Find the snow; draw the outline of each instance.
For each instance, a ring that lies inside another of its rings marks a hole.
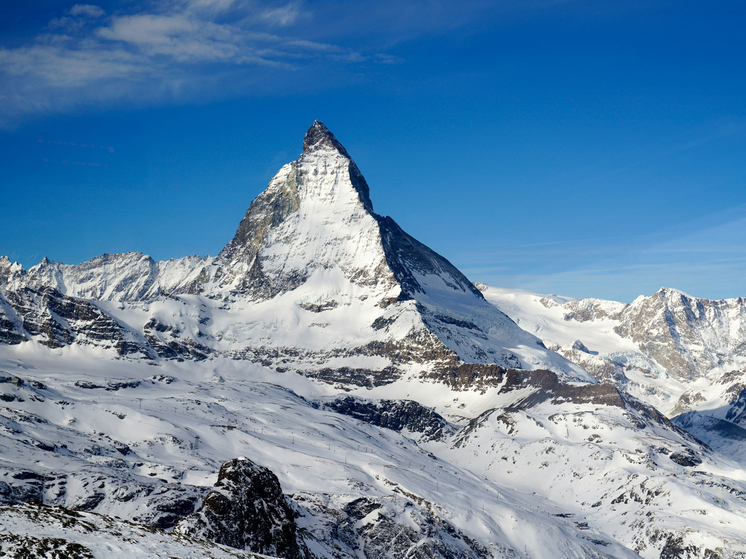
[[[507,289],[487,286],[483,293],[486,299],[508,315],[522,328],[543,340],[546,345],[555,344],[561,346],[570,346],[578,339],[592,351],[602,354],[616,352],[638,352],[639,348],[635,343],[616,334],[613,329],[620,321],[610,318],[585,322],[579,322],[572,320],[564,320],[564,316],[567,311],[563,304],[576,300],[569,298],[554,297],[550,300],[557,304],[547,306],[541,302],[551,297],[528,291],[515,289]],[[623,305],[619,303],[593,300],[601,304],[602,309],[610,313],[618,312]]]
[[[102,359],[79,348],[52,354],[47,348],[3,347],[0,366],[7,373],[24,378],[23,401],[6,402],[0,416],[17,431],[1,432],[2,462],[10,473],[19,466],[59,474],[67,472],[82,483],[68,483],[67,494],[58,504],[69,506],[86,494],[82,482],[100,475],[108,476],[105,492],[112,492],[124,482],[212,485],[221,462],[242,455],[275,471],[286,494],[326,494],[335,503],[348,502],[360,496],[402,497],[392,511],[405,514],[403,494],[414,494],[433,502],[448,520],[471,537],[522,551],[525,543],[529,557],[555,557],[559,548],[569,557],[586,557],[588,547],[619,557],[636,557],[622,546],[631,546],[637,531],[623,522],[625,510],[637,518],[648,510],[654,511],[653,524],[677,530],[689,526],[738,550],[742,547],[738,518],[746,512],[739,499],[726,495],[727,509],[720,508],[718,490],[697,484],[700,479],[724,479],[729,486],[745,488],[742,469],[722,458],[711,454],[693,476],[653,448],[666,447],[675,451],[692,443],[659,425],[637,430],[624,409],[564,404],[507,412],[518,394],[453,392],[440,385],[405,380],[370,391],[358,388],[349,393],[369,397],[409,397],[447,412],[462,433],[444,441],[417,442],[416,434],[400,434],[311,406],[312,399],[341,392],[292,373],[281,374],[250,363],[215,358],[201,363],[163,362],[159,365]],[[643,481],[666,494],[649,506],[609,504],[618,494],[639,489]],[[106,499],[95,512],[127,518],[143,513],[143,500],[138,498],[128,502]],[[139,381],[139,386],[114,390],[80,388],[81,381],[99,385]],[[24,439],[46,441],[67,451],[49,452],[20,442]],[[125,443],[132,451],[128,456],[107,450],[112,442]],[[480,427],[468,430],[468,422],[486,412]],[[102,448],[101,454],[88,455],[84,449],[94,442]],[[28,383],[41,380],[47,388],[33,391]],[[43,422],[23,420],[19,413],[32,414]],[[49,503],[57,503],[53,488],[45,492]],[[506,414],[514,423],[513,430],[498,417]],[[657,557],[650,548],[642,557]],[[35,392],[43,401],[28,397]],[[587,441],[592,433],[601,438]],[[599,500],[603,507],[590,507]],[[588,530],[577,526],[588,522]]]
[[[175,557],[182,559],[217,559],[261,557],[208,542],[199,542],[121,520],[93,513],[75,512],[60,508],[44,507],[28,504],[11,507],[0,506],[0,547],[5,554],[13,556],[23,542],[36,552],[33,557],[80,556],[81,548],[66,548],[69,542],[77,543],[96,558],[127,559],[145,559]],[[53,555],[53,549],[61,555]],[[44,548],[49,555],[43,553]]]

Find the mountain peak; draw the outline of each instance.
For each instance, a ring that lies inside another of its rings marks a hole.
[[[322,122],[315,120],[313,124],[308,130],[305,135],[303,145],[303,151],[305,154],[312,153],[321,149],[327,150],[332,149],[337,151],[342,155],[349,158],[347,151],[338,141],[333,134]]]

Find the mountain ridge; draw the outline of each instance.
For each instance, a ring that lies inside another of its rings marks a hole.
[[[392,218],[374,213],[368,185],[350,155],[323,123],[315,121],[304,136],[304,151],[297,160],[284,165],[250,205],[235,234],[216,257],[194,257],[158,262],[141,253],[105,254],[72,267],[46,260],[27,271],[0,259],[0,287],[7,292],[52,289],[49,300],[85,299],[121,325],[121,336],[142,347],[123,355],[146,355],[152,358],[181,358],[229,352],[240,358],[256,358],[256,350],[267,356],[266,342],[255,326],[247,326],[256,333],[214,331],[210,316],[177,324],[152,314],[133,319],[143,306],[158,307],[164,299],[198,295],[217,313],[222,305],[263,309],[270,300],[279,306],[274,314],[287,325],[300,320],[296,308],[330,317],[336,316],[353,327],[351,340],[349,327],[329,335],[318,332],[334,323],[305,318],[295,339],[308,339],[307,349],[318,353],[324,346],[370,355],[365,341],[388,344],[387,365],[370,368],[387,377],[402,378],[417,365],[431,368],[418,354],[441,352],[441,367],[449,367],[458,362],[496,364],[506,368],[550,368],[562,376],[593,382],[583,370],[543,347],[539,340],[521,330],[508,317],[487,302],[470,281],[446,259],[404,232]],[[3,317],[7,339],[36,339],[45,332],[70,330],[47,309],[37,309],[28,328],[10,328],[16,321]],[[53,344],[81,342],[102,345],[96,340],[85,340],[84,328],[44,343]],[[282,362],[286,353],[296,353],[297,347],[277,347],[275,361]],[[6,297],[6,310],[14,304]],[[319,323],[315,334],[307,331]]]

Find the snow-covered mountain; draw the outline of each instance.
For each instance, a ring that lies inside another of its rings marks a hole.
[[[655,407],[708,443],[745,464],[746,418],[746,299],[716,300],[696,298],[674,289],[662,288],[650,297],[640,296],[629,304],[593,299],[573,299],[479,285],[485,297],[525,329],[541,338],[545,344],[581,366],[601,381],[614,383],[618,387]]]
[[[54,348],[74,343],[116,348],[122,356],[195,358],[216,354],[271,363],[280,368],[296,367],[334,382],[386,383],[409,374],[441,375],[463,362],[527,369],[548,368],[565,377],[591,380],[582,369],[548,350],[489,303],[467,278],[445,259],[403,232],[391,218],[374,214],[367,183],[347,152],[323,124],[316,121],[306,134],[300,159],[284,166],[250,206],[235,235],[217,257],[190,257],[158,263],[139,253],[105,255],[72,267],[46,260],[27,271],[5,259],[0,262],[0,337],[10,344],[31,338]],[[358,372],[353,376],[334,367],[334,356],[345,358]],[[112,334],[102,337],[97,330],[102,327]],[[319,362],[324,363],[324,374],[317,371]]]
[[[746,471],[739,463],[709,447],[658,411],[710,373],[704,355],[736,360],[739,331],[730,323],[731,338],[720,338],[725,318],[707,335],[708,349],[697,348],[698,325],[666,337],[654,305],[575,301],[476,287],[452,264],[373,211],[368,184],[345,149],[324,125],[316,121],[306,134],[300,159],[284,166],[250,206],[234,237],[217,256],[156,262],[141,253],[105,255],[74,266],[45,261],[29,270],[0,258],[0,554],[24,556],[135,557],[245,557],[257,553],[289,559],[402,559],[743,557],[746,552]],[[673,374],[659,360],[686,345],[683,359],[697,367]],[[736,316],[722,306],[694,316]]]

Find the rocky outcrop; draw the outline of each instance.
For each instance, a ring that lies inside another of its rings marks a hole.
[[[35,290],[53,289],[69,297],[106,301],[147,301],[172,292],[195,293],[195,283],[207,281],[205,269],[213,259],[191,256],[156,263],[151,257],[138,252],[105,254],[75,265],[67,265],[44,258],[41,263],[27,270],[17,263],[11,264],[7,257],[0,257],[0,289],[14,292],[26,287]]]
[[[257,553],[285,559],[295,559],[307,556],[307,552],[299,539],[293,513],[281,489],[280,483],[273,472],[244,458],[238,458],[225,463],[221,466],[215,488],[205,499],[199,511],[180,520],[174,529],[178,533]]]
[[[370,424],[400,432],[405,430],[411,433],[421,434],[425,440],[441,440],[454,430],[445,419],[433,410],[411,400],[369,400],[350,396],[346,396],[323,402],[323,407]]]
[[[729,368],[746,358],[746,299],[740,298],[720,300],[712,300],[693,297],[675,289],[662,288],[650,297],[640,296],[631,303],[627,304],[590,298],[560,303],[549,297],[544,297],[539,300],[547,308],[562,307],[564,321],[587,322],[607,320],[615,322],[613,329],[619,336],[634,341],[642,354],[676,379],[684,382],[696,380],[718,367]],[[582,348],[568,348],[562,353],[567,354],[569,350]],[[575,356],[587,360],[587,356]],[[579,360],[570,356],[574,362]]]
[[[439,513],[438,505],[396,486],[394,495],[382,497],[362,497],[343,503],[334,502],[327,497],[304,493],[293,496],[305,516],[315,519],[310,535],[338,559],[353,559],[361,557],[372,559],[485,559],[492,557],[514,557],[513,551],[492,543],[490,548],[470,538]]]
[[[736,358],[746,358],[746,300],[740,298],[719,301],[695,298],[676,290],[663,288],[650,297],[642,297],[635,300],[620,315],[621,323],[614,329],[618,334],[635,341],[645,355],[664,366],[671,376],[684,380],[694,380],[704,375],[711,369],[724,366]]]
[[[27,288],[6,292],[3,303],[4,316],[0,316],[0,327],[5,334],[1,334],[12,343],[31,338],[51,348],[58,348],[75,343],[113,349],[120,355],[137,355],[147,357],[152,355],[149,349],[141,344],[121,325],[108,314],[89,302],[62,294],[56,289],[47,287],[38,290]]]
[[[23,330],[21,317],[19,317],[16,311],[3,295],[0,292],[0,343],[11,345],[15,345],[27,340],[27,338]]]
[[[143,334],[148,343],[160,357],[180,361],[187,359],[198,361],[206,359],[211,352],[210,348],[196,341],[190,336],[185,334],[176,327],[164,323],[153,317],[143,327]]]
[[[635,342],[644,356],[660,365],[674,378],[684,381],[692,381],[705,375],[714,368],[731,366],[740,359],[746,359],[746,300],[742,298],[719,300],[711,300],[693,297],[675,289],[663,288],[649,297],[640,296],[629,305],[595,299],[585,299],[564,303],[564,320],[584,322],[606,319],[618,321],[614,328],[614,332]],[[548,307],[558,304],[546,298],[541,301]]]
[[[484,300],[481,292],[457,269],[447,260],[403,231],[395,221],[389,217],[376,216],[381,230],[381,237],[386,256],[387,263],[402,287],[400,300],[415,299],[415,293],[426,294],[426,287],[419,282],[416,276],[441,276],[447,278],[447,283],[450,288],[470,294],[479,300]]]

